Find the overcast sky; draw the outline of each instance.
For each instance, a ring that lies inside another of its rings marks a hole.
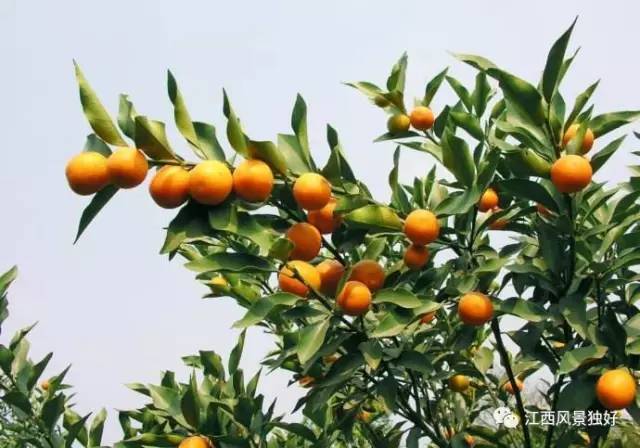
[[[408,98],[421,96],[426,81],[447,65],[452,74],[468,82],[475,72],[452,58],[447,51],[481,54],[520,76],[537,81],[551,43],[580,15],[571,48],[583,47],[563,90],[570,99],[599,77],[603,79],[596,97],[598,112],[640,108],[638,50],[638,6],[633,2],[539,1],[535,2],[491,1],[430,2],[426,1],[207,1],[113,0],[108,2],[0,0],[0,49],[4,59],[0,79],[6,104],[0,108],[2,143],[0,270],[18,263],[21,275],[10,293],[11,315],[2,342],[15,330],[35,321],[41,322],[31,336],[35,356],[54,350],[53,368],[74,364],[68,379],[76,386],[78,410],[84,412],[106,406],[111,413],[106,435],[109,443],[120,435],[113,408],[131,408],[142,403],[123,383],[157,381],[161,370],[172,369],[185,374],[179,357],[210,348],[227,357],[237,334],[230,325],[242,315],[242,309],[229,299],[200,300],[205,291],[178,262],[157,255],[173,212],[159,209],[148,197],[147,185],[117,195],[74,247],[72,243],[79,217],[87,199],[71,194],[63,177],[66,160],[81,150],[90,129],[81,111],[71,62],[75,57],[105,105],[116,115],[119,93],[129,93],[139,112],[167,122],[175,149],[192,158],[185,142],[175,134],[166,87],[166,69],[173,70],[194,119],[223,125],[221,91],[224,86],[249,135],[257,139],[275,139],[277,132],[288,132],[291,108],[297,91],[308,101],[311,142],[318,161],[326,160],[325,124],[336,126],[355,171],[380,198],[388,197],[386,179],[392,160],[392,144],[372,144],[373,138],[385,131],[385,115],[341,81],[368,80],[383,84],[391,66],[404,50],[409,52]],[[301,393],[296,386],[286,389],[287,375],[274,373],[263,380],[261,390],[270,398],[278,397],[283,413]],[[271,338],[253,330],[248,337],[243,365],[252,373],[272,344]],[[425,174],[434,162],[423,154],[402,152],[401,175],[404,180]],[[600,175],[600,179],[620,180],[636,143],[631,138]],[[436,112],[453,97],[446,86],[433,102]]]

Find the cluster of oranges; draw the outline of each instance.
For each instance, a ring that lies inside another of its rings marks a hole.
[[[410,127],[420,131],[426,131],[432,128],[436,118],[430,108],[423,106],[418,106],[411,111],[410,115],[402,114],[397,114],[393,115],[388,119],[387,126],[389,133],[396,134],[408,131]]]

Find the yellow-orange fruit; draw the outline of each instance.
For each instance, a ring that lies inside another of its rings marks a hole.
[[[504,385],[503,387],[506,392],[512,395],[514,394],[514,390],[510,381],[507,381]],[[524,385],[523,381],[518,378],[515,378],[516,385],[519,391],[521,391],[524,389]]]
[[[308,222],[314,226],[323,234],[331,234],[341,225],[341,217],[337,214],[333,213],[338,202],[332,197],[329,202],[323,207],[321,209],[309,211],[307,217]]]
[[[146,177],[148,170],[148,163],[146,157],[140,150],[130,147],[120,147],[113,152],[107,159],[107,165],[111,179],[111,182],[121,188],[132,188],[143,182]]]
[[[470,381],[468,377],[460,374],[457,374],[449,378],[449,385],[450,389],[456,392],[463,392],[468,389],[470,385]]]
[[[315,381],[315,378],[309,375],[301,377],[298,381],[299,385],[304,388],[308,388],[312,386]]]
[[[308,261],[316,257],[320,250],[322,243],[321,235],[316,227],[308,223],[296,223],[286,232],[286,236],[293,244],[293,248],[289,255],[290,259]]]
[[[216,448],[213,444],[208,438],[201,436],[192,436],[183,440],[180,444],[178,448]]]
[[[362,260],[355,264],[352,268],[349,280],[357,281],[366,285],[370,290],[375,292],[383,286],[385,278],[385,274],[383,268],[376,262],[372,260]]]
[[[423,106],[418,106],[411,111],[410,116],[410,122],[413,127],[418,130],[428,130],[433,126],[435,119],[434,115],[430,108]]]
[[[373,415],[370,411],[362,410],[356,415],[356,419],[363,422],[368,423],[372,421]]]
[[[80,195],[90,195],[96,193],[109,184],[110,180],[109,171],[107,167],[107,160],[102,154],[91,151],[86,151],[75,156],[68,162],[65,172],[68,183],[72,191]]]
[[[433,321],[435,317],[436,313],[434,312],[424,314],[421,318],[420,321],[422,324],[427,324]]]
[[[48,391],[50,387],[50,383],[49,380],[45,380],[40,384],[40,388],[44,391]]]
[[[189,184],[189,192],[192,198],[198,202],[205,205],[217,205],[221,203],[228,197],[232,190],[233,184],[232,174],[225,164],[219,161],[208,160],[199,163],[190,171]]]
[[[490,223],[489,225],[489,229],[494,230],[502,230],[508,225],[509,221],[505,218],[499,218]],[[495,209],[494,212],[500,211],[499,210],[499,209]]]
[[[372,298],[371,292],[367,286],[363,283],[358,281],[348,281],[345,284],[336,301],[339,307],[345,314],[353,316],[358,316],[367,312],[371,304]]]
[[[484,191],[478,203],[478,209],[482,212],[486,212],[498,206],[499,198],[497,192],[493,188],[489,188]]]
[[[584,157],[577,155],[565,155],[560,158],[552,165],[551,172],[551,178],[552,182],[559,191],[563,193],[574,193],[580,191],[590,184],[592,178],[593,172],[591,165]]]
[[[300,207],[307,210],[319,210],[329,203],[331,196],[331,185],[322,175],[315,173],[303,173],[295,182],[293,188],[293,196]]]
[[[149,186],[149,191],[151,196],[155,203],[161,207],[169,209],[178,207],[187,201],[189,197],[189,172],[180,166],[172,166],[166,165],[157,171]]]
[[[432,242],[438,238],[440,227],[436,216],[432,212],[425,210],[413,210],[407,217],[404,224],[404,232],[408,239],[412,241],[415,244],[424,246]]]
[[[464,437],[464,439],[468,447],[474,447],[475,445],[475,439],[472,435],[468,434],[467,433]]]
[[[410,119],[407,115],[403,114],[397,114],[392,116],[388,119],[387,126],[389,133],[395,134],[408,131],[411,123]]]
[[[298,260],[288,261],[285,267],[283,267],[278,276],[279,286],[282,291],[297,295],[305,298],[310,292],[308,285],[315,289],[320,289],[321,281],[320,275],[314,266],[304,261]],[[302,278],[303,282],[298,278]]]
[[[321,283],[320,291],[325,294],[333,296],[336,293],[337,287],[345,271],[344,266],[336,260],[330,259],[326,259],[317,265],[316,269],[320,275]]]
[[[264,161],[256,159],[250,159],[242,162],[233,172],[233,189],[237,196],[247,201],[254,202],[262,202],[268,199],[272,191],[274,183],[274,178],[272,170]]]
[[[585,154],[590,151],[593,146],[594,142],[594,135],[593,131],[589,127],[585,131],[581,147],[581,153]],[[577,124],[573,124],[568,128],[563,137],[563,147],[566,147],[571,140],[575,137],[578,131],[580,126]]]
[[[606,371],[598,380],[596,387],[596,395],[600,403],[606,408],[610,410],[617,410],[626,408],[632,404],[635,400],[637,388],[637,381],[628,370],[622,368]]]
[[[484,294],[480,292],[469,292],[461,297],[458,306],[458,314],[460,318],[465,324],[478,326],[484,324],[493,318],[493,306],[491,300]]]
[[[404,254],[404,262],[406,266],[410,269],[415,270],[422,268],[428,261],[430,256],[428,248],[424,246],[413,244],[407,248]]]

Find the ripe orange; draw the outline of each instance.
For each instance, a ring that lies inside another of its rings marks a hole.
[[[420,321],[422,324],[427,324],[431,322],[432,322],[435,317],[436,313],[434,312],[424,314],[421,318]]]
[[[41,382],[40,387],[44,392],[48,391],[50,387],[50,383],[49,380],[45,380]]]
[[[462,296],[463,297],[459,300],[458,309],[458,314],[460,318],[465,324],[478,326],[484,324],[493,318],[493,306],[491,300],[484,294],[480,292],[470,292]]]
[[[314,258],[318,255],[322,244],[321,235],[317,228],[308,223],[296,223],[286,232],[286,236],[293,244],[293,249],[289,255],[290,259],[296,259],[308,261]]]
[[[551,179],[556,188],[563,193],[574,193],[583,189],[591,182],[593,172],[590,162],[583,157],[578,155],[565,155],[560,158],[552,165],[551,172]]]
[[[341,225],[341,217],[333,212],[338,202],[332,197],[329,202],[323,207],[321,209],[309,211],[307,217],[308,222],[314,226],[323,234],[329,234],[335,231]]]
[[[304,388],[308,388],[312,386],[315,381],[315,378],[311,376],[307,375],[302,377],[298,380],[299,385]]]
[[[192,436],[183,440],[180,444],[178,448],[215,448],[212,442],[207,438],[203,436]]]
[[[468,377],[464,375],[456,374],[449,378],[449,385],[450,389],[456,392],[463,392],[468,389],[470,385],[470,381]]]
[[[413,270],[417,270],[421,268],[428,262],[430,254],[428,248],[424,246],[413,244],[407,248],[404,255],[404,263],[408,268]]]
[[[322,175],[315,173],[303,173],[295,182],[293,188],[293,194],[296,201],[301,208],[308,210],[317,210],[321,209],[328,204],[331,198],[331,185]]]
[[[356,415],[356,419],[363,422],[368,423],[372,421],[373,415],[372,413],[363,409]]]
[[[508,379],[507,381],[503,387],[506,392],[512,395],[514,395],[514,390],[510,381]],[[518,378],[515,378],[515,380],[518,390],[521,391],[524,389],[524,385],[523,381]]]
[[[357,281],[366,285],[371,291],[375,291],[379,289],[384,285],[385,275],[383,268],[376,262],[372,260],[362,260],[353,265],[349,280]]]
[[[407,115],[403,114],[397,114],[392,116],[388,119],[387,126],[389,133],[395,134],[408,131],[411,123],[410,119]]]
[[[161,207],[169,209],[178,207],[188,200],[189,194],[189,172],[180,166],[172,166],[166,165],[157,171],[149,186],[150,195],[155,202]]]
[[[581,147],[581,153],[584,154],[588,153],[592,147],[594,142],[594,136],[593,132],[589,127],[585,131]],[[580,126],[577,124],[572,124],[566,131],[563,137],[563,147],[566,147],[570,141],[575,137],[578,131]]]
[[[497,192],[493,188],[489,188],[484,191],[478,203],[478,209],[482,212],[486,212],[498,206],[499,198]]]
[[[637,386],[637,381],[629,371],[622,368],[606,371],[598,380],[596,386],[596,394],[599,401],[604,407],[610,410],[617,410],[626,408],[635,401]]]
[[[409,240],[418,245],[426,245],[437,239],[440,229],[438,221],[436,217],[432,212],[425,210],[413,210],[407,217],[404,224],[404,232]]]
[[[132,188],[143,182],[146,177],[148,170],[148,163],[146,157],[140,150],[130,147],[120,147],[113,152],[107,159],[107,165],[110,175],[112,183],[121,188]]]
[[[237,196],[247,201],[254,202],[262,202],[268,199],[272,191],[274,183],[274,178],[272,170],[263,160],[251,159],[242,162],[233,172],[233,188]]]
[[[107,167],[107,160],[102,154],[91,151],[86,151],[75,156],[68,162],[65,172],[68,183],[72,191],[80,195],[90,195],[99,191],[107,185],[110,181],[109,171]]]
[[[337,287],[344,273],[345,269],[343,265],[336,260],[331,259],[327,259],[318,264],[316,268],[320,275],[321,281],[321,285],[320,289],[322,293],[333,296],[336,292]]]
[[[231,173],[225,164],[219,161],[208,160],[199,163],[190,171],[189,184],[189,192],[193,199],[202,204],[209,205],[217,205],[221,203],[228,197],[232,190],[233,182]]]
[[[367,312],[371,304],[372,297],[371,292],[367,286],[363,283],[358,281],[348,281],[345,284],[336,301],[338,305],[346,315],[358,316]]]
[[[410,122],[413,127],[418,130],[428,130],[433,126],[435,119],[434,115],[430,108],[423,106],[419,106],[414,108],[410,114]]]
[[[299,260],[289,261],[284,268],[283,267],[278,276],[279,286],[282,291],[297,295],[305,298],[310,292],[308,285],[315,289],[320,289],[321,281],[320,275],[314,266],[304,261]],[[298,279],[303,278],[305,283]]]
[[[509,222],[506,218],[498,218],[490,224],[489,223],[489,228],[492,230],[502,230],[506,227]],[[497,208],[493,210],[494,213],[500,211],[502,211],[498,208]]]

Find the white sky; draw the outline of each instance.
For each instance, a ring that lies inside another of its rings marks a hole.
[[[199,300],[204,291],[178,261],[170,263],[158,254],[171,213],[154,206],[145,187],[122,193],[102,213],[75,247],[72,243],[78,220],[86,201],[68,191],[63,174],[66,161],[81,149],[90,130],[81,112],[71,61],[75,57],[100,97],[115,116],[119,93],[129,93],[139,112],[167,122],[175,149],[190,157],[186,143],[173,131],[171,106],[166,93],[166,68],[175,74],[194,119],[223,125],[221,90],[224,85],[250,136],[259,139],[275,139],[276,133],[289,131],[290,112],[296,93],[301,91],[308,103],[311,140],[318,161],[326,160],[325,123],[336,126],[355,171],[379,197],[388,197],[386,178],[392,162],[392,145],[370,143],[385,130],[385,116],[342,81],[369,80],[383,84],[390,67],[405,49],[409,52],[408,96],[422,96],[425,82],[449,64],[451,74],[468,82],[475,72],[452,58],[447,51],[481,54],[518,75],[537,82],[550,45],[579,13],[580,17],[571,48],[583,47],[563,90],[569,101],[598,77],[603,80],[595,97],[600,112],[640,107],[637,8],[634,2],[539,1],[526,3],[503,0],[490,2],[364,1],[245,1],[241,2],[112,0],[108,2],[0,0],[0,49],[4,62],[0,77],[6,101],[0,111],[3,134],[3,173],[0,177],[2,208],[0,270],[18,263],[21,273],[10,295],[12,315],[1,341],[18,328],[40,321],[31,338],[37,357],[54,350],[53,369],[73,363],[69,381],[75,385],[79,411],[135,407],[142,402],[123,383],[157,381],[161,370],[170,369],[185,373],[179,357],[210,348],[227,357],[238,333],[229,326],[244,313],[231,299]],[[285,389],[288,376],[275,373],[263,380],[261,390],[270,398],[279,397],[281,413],[290,408],[301,392],[295,387]],[[252,373],[272,344],[271,339],[253,330],[248,337],[243,365]],[[401,177],[406,180],[427,172],[433,162],[424,154],[402,152]],[[636,144],[632,138],[600,175],[601,179],[622,179]],[[113,411],[106,431],[106,443],[115,440],[120,434]],[[453,97],[446,86],[433,102],[436,112]]]

